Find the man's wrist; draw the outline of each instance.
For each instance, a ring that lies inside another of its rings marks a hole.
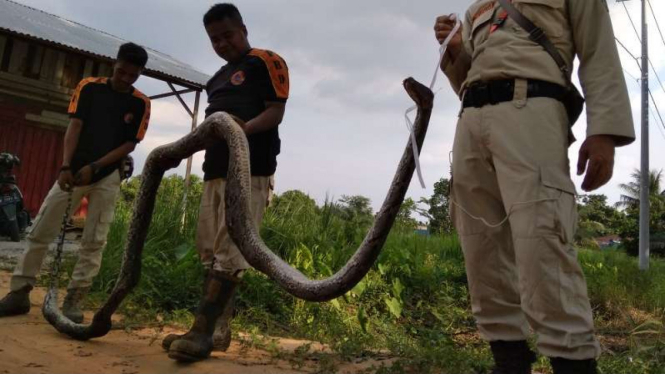
[[[96,162],[91,162],[89,165],[90,169],[91,167],[92,174],[96,174],[99,171],[100,167]]]
[[[71,167],[68,165],[62,165],[59,171],[62,173],[63,172],[67,171],[71,171]]]
[[[595,135],[590,135],[586,138],[588,139],[592,138],[605,140],[608,141],[608,140],[611,141],[616,147],[617,142],[617,138],[615,135],[605,134],[593,134]]]

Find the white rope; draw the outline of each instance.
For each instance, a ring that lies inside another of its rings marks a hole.
[[[417,106],[413,106],[406,110],[405,115],[406,126],[411,136],[411,143],[418,177],[422,188],[425,189],[426,187],[422,174],[419,158],[419,152],[413,127],[414,126],[413,122],[409,117],[410,113],[417,109]],[[439,70],[449,44],[451,40],[459,30],[461,26],[461,23],[457,15],[452,15],[450,18],[456,20],[456,25],[448,36],[441,45],[439,49],[440,56],[437,64],[435,68],[434,74],[429,87],[432,91],[436,82]]]
[[[475,216],[469,212],[462,206],[456,202],[453,198],[449,198],[449,201],[456,206],[463,212],[471,218],[477,221],[480,221],[488,227],[491,228],[497,228],[505,224],[513,213],[516,207],[523,205],[527,205],[534,204],[542,202],[554,201],[558,201],[564,193],[560,191],[559,197],[521,202],[517,202],[511,205],[511,207],[503,220],[496,224],[492,224],[483,218]]]

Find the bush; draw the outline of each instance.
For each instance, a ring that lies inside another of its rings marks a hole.
[[[326,343],[343,356],[371,355],[378,350],[388,350],[399,359],[389,368],[382,368],[381,372],[439,372],[454,367],[457,372],[484,372],[492,361],[487,345],[479,340],[471,313],[463,257],[457,237],[453,235],[420,236],[408,230],[393,230],[372,270],[354,289],[342,297],[326,303],[310,303],[295,299],[258,272],[248,271],[239,290],[234,327],[266,334],[308,339]],[[202,272],[194,246],[194,239],[202,182],[194,177],[183,208],[183,178],[169,176],[161,185],[143,255],[142,280],[123,305],[125,316],[151,311],[169,316],[183,316],[182,310],[194,310],[200,295]],[[369,226],[363,206],[328,201],[321,206],[301,191],[290,191],[277,196],[265,215],[261,232],[263,239],[273,251],[309,277],[318,278],[329,276],[342,267],[360,244]],[[625,309],[637,308],[662,320],[665,309],[665,261],[654,260],[650,272],[638,272],[636,260],[619,251],[597,251],[581,250],[579,259],[587,279],[591,301],[597,321],[615,318]],[[102,296],[114,286],[123,253],[132,200],[140,183],[136,178],[123,185],[123,197],[117,208],[100,274],[95,281],[95,290]],[[654,373],[665,368],[662,357],[654,360],[654,351],[637,346],[625,355],[603,356],[601,366],[608,372],[618,372],[617,367],[629,367],[632,373]],[[364,202],[360,199],[347,198],[347,202]],[[539,365],[537,369],[543,373],[547,366]]]

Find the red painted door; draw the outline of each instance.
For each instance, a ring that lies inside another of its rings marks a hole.
[[[27,122],[14,122],[10,124],[0,124],[0,152],[7,152],[17,155],[21,161],[21,165],[14,169],[18,184],[23,194],[26,208],[32,216],[36,215],[45,197],[57,178],[63,155],[63,144],[64,132],[31,126]]]

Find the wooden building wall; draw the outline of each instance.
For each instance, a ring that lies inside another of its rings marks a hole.
[[[19,187],[23,192],[28,210],[35,215],[49,190],[57,178],[59,168],[62,162],[63,144],[64,133],[68,124],[67,107],[73,90],[81,79],[91,76],[111,76],[111,66],[108,62],[94,60],[79,54],[7,34],[0,33],[0,152],[9,152],[18,155],[22,162],[21,166],[15,169]]]

